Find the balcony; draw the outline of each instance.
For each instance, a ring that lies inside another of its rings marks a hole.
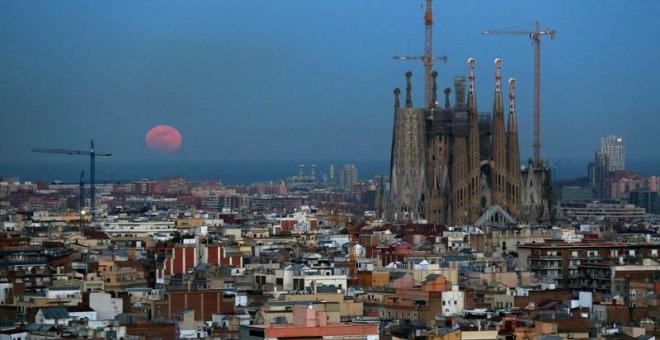
[[[541,270],[561,270],[562,268],[562,266],[556,263],[554,264],[541,263],[543,264],[536,263],[532,263],[530,266],[530,269]]]
[[[550,260],[561,260],[562,258],[561,256],[553,255],[546,255],[542,256],[538,256],[537,258],[534,259],[547,261]]]

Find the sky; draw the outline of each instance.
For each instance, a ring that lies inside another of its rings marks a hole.
[[[6,161],[31,161],[62,156],[30,153],[32,147],[85,149],[93,138],[99,151],[113,152],[113,159],[127,161],[150,160],[324,160],[347,159],[388,160],[391,143],[394,87],[405,87],[404,72],[413,71],[413,103],[423,105],[423,70],[420,62],[392,60],[394,55],[422,55],[424,45],[423,4],[422,0],[376,0],[188,1],[80,0],[60,1],[0,0],[0,157]],[[533,21],[540,20],[542,27],[557,30],[556,38],[542,40],[541,153],[546,159],[591,158],[601,137],[613,134],[625,136],[627,158],[659,159],[660,95],[659,1],[568,0],[564,1],[476,0],[435,0],[434,5],[434,55],[447,55],[449,62],[436,64],[440,89],[451,85],[454,76],[467,74],[467,58],[476,57],[476,85],[480,112],[492,109],[495,57],[503,58],[503,79],[517,78],[517,107],[522,160],[532,155],[533,106],[533,50],[530,38],[523,36],[485,36],[480,33],[488,29],[533,30]],[[183,136],[183,146],[175,153],[152,152],[143,141],[148,130],[159,123],[177,127]]]

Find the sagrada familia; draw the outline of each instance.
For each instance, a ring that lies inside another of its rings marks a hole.
[[[455,103],[450,105],[450,88],[444,89],[444,106],[440,105],[437,95],[436,72],[432,72],[433,84],[431,105],[427,108],[414,108],[411,96],[411,72],[406,73],[405,103],[401,108],[399,88],[394,90],[394,124],[391,157],[391,170],[389,188],[383,195],[380,206],[381,212],[388,220],[400,222],[423,221],[451,225],[458,225],[498,223],[537,223],[549,219],[549,190],[550,176],[544,165],[535,164],[531,160],[526,167],[521,168],[515,105],[515,79],[509,80],[508,117],[505,122],[504,104],[501,80],[501,59],[495,59],[495,87],[492,114],[479,114],[475,86],[475,60],[471,58],[468,62],[469,68],[466,100],[466,80],[463,76],[454,78]]]

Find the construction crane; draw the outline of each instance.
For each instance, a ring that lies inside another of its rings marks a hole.
[[[422,60],[424,67],[424,103],[426,109],[430,109],[436,104],[432,102],[432,82],[433,60],[441,60],[446,63],[448,59],[446,56],[438,57],[434,57],[432,54],[432,27],[433,23],[432,4],[432,0],[426,0],[426,9],[424,17],[425,27],[425,50],[423,56],[394,56],[394,59],[399,60]]]
[[[31,152],[42,153],[62,154],[73,155],[82,155],[90,157],[90,207],[91,221],[94,221],[95,215],[96,214],[95,207],[95,162],[96,156],[108,157],[111,156],[111,153],[97,153],[94,148],[94,142],[92,139],[90,142],[90,150],[74,150],[62,149],[40,148],[33,148]]]
[[[541,36],[546,35],[550,37],[553,40],[557,32],[553,30],[545,30],[541,31],[539,21],[536,21],[536,28],[534,32],[524,31],[515,31],[493,30],[484,31],[481,33],[485,35],[496,34],[525,35],[532,39],[534,47],[534,135],[533,150],[534,154],[533,163],[536,168],[540,168],[542,164],[540,153],[541,144],[540,143],[540,62],[540,56]]]
[[[79,207],[80,227],[80,231],[82,236],[83,230],[84,220],[83,222],[85,212],[84,209],[85,204],[84,187],[85,182],[84,181],[84,170],[81,171],[81,172],[79,184]]]

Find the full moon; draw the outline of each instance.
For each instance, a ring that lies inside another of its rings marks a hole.
[[[182,140],[181,134],[176,128],[166,125],[157,125],[148,131],[145,137],[145,141],[149,148],[156,151],[167,152],[172,152],[176,151],[180,148]]]

